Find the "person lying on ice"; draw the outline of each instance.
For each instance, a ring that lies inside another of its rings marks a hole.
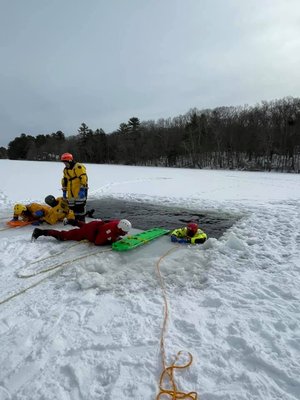
[[[48,195],[45,199],[45,203],[51,207],[51,208],[42,219],[42,222],[46,222],[51,225],[55,224],[61,221],[65,224],[63,225],[70,224],[76,226],[78,226],[72,223],[75,222],[75,216],[73,211],[69,207],[68,201],[62,197],[58,197],[56,198],[52,195]],[[93,218],[94,209],[87,211],[84,215],[84,217],[88,217]]]
[[[32,241],[34,241],[41,236],[50,236],[55,238],[60,241],[71,240],[79,241],[83,240],[87,240],[97,245],[103,245],[110,244],[120,239],[130,231],[131,227],[131,223],[125,219],[115,220],[107,221],[97,220],[86,223],[79,221],[75,222],[79,228],[72,229],[67,231],[49,230],[48,229],[44,230],[37,228],[34,229],[32,236]]]
[[[45,197],[45,203],[51,207],[50,209],[45,215],[42,219],[43,222],[46,222],[51,225],[55,224],[60,221],[64,221],[65,217],[69,220],[75,220],[75,216],[73,211],[71,210],[70,209],[67,200],[62,197],[55,198],[53,195],[49,195]]]
[[[51,208],[47,205],[43,205],[36,203],[32,203],[27,205],[21,204],[17,204],[14,206],[14,210],[13,219],[10,221],[16,221],[20,220],[26,222],[31,222],[31,220],[33,224],[39,224],[40,221],[41,223],[41,218],[45,216],[48,213]]]
[[[203,243],[207,240],[207,236],[198,226],[198,224],[194,223],[190,223],[185,227],[177,229],[171,232],[171,242],[186,243],[196,244],[199,243]]]

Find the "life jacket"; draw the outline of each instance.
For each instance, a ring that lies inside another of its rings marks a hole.
[[[171,239],[173,235],[173,238],[177,239],[178,242],[195,244],[198,243],[203,243],[206,241],[207,237],[206,233],[204,233],[199,227],[198,229],[196,233],[196,234],[191,237],[190,238],[187,234],[187,230],[188,231],[186,227],[182,228],[178,228],[171,232]]]

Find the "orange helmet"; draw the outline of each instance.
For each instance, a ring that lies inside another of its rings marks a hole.
[[[198,224],[196,223],[189,223],[187,226],[187,232],[188,236],[194,236],[197,232],[198,228]]]
[[[73,161],[73,155],[70,153],[65,153],[61,155],[61,161],[65,162],[66,161]]]

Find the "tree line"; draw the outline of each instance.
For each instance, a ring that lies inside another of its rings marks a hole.
[[[280,171],[300,173],[300,98],[286,97],[278,100],[264,101],[254,106],[222,107],[200,110],[194,108],[185,114],[173,118],[145,121],[141,121],[136,117],[132,117],[126,122],[120,124],[118,129],[108,134],[102,129],[92,130],[83,122],[74,135],[66,137],[62,131],[34,136],[23,133],[8,144],[8,149],[0,148],[0,158],[31,160],[58,160],[62,152],[71,152],[78,161],[89,163],[95,163],[174,167]]]

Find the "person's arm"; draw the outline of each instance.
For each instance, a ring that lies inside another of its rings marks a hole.
[[[65,174],[65,168],[63,171],[63,177],[61,181],[62,191],[63,195],[63,199],[66,199],[67,197],[67,186],[68,180]]]
[[[108,238],[108,237],[105,231],[101,230],[99,230],[95,238],[94,243],[96,245],[103,245],[107,244]]]
[[[80,164],[81,163],[76,163],[74,167],[74,172],[76,176],[79,180],[79,185],[77,197],[82,201],[86,201],[88,192],[87,181],[86,169],[85,169],[84,165]]]
[[[105,224],[104,221],[100,220],[99,223],[97,220],[97,231],[94,242],[95,245],[101,245],[110,244],[114,242],[118,236],[114,227],[112,226],[107,226],[110,224]],[[95,224],[95,222],[90,222],[90,224]]]
[[[74,170],[74,171],[76,175],[80,180],[81,186],[87,188],[88,184],[88,180],[86,172],[86,169],[84,165],[79,163],[76,163]]]
[[[54,211],[56,210],[51,209],[51,211],[50,209],[42,219],[41,217],[41,221],[45,222],[51,225],[56,224],[58,221],[58,214]]]
[[[178,228],[180,229],[175,229],[175,230],[171,232],[171,241],[174,242],[183,243],[187,243],[188,241],[186,237],[186,232],[185,228]]]
[[[190,240],[190,242],[193,244],[201,244],[205,242],[207,238],[207,235],[200,229],[199,228],[197,232]]]
[[[71,210],[69,210],[67,215],[66,218],[69,219],[75,219],[75,216],[73,211]]]
[[[171,233],[171,235],[175,236],[179,238],[180,238],[185,236],[184,228],[180,228],[173,230]]]

